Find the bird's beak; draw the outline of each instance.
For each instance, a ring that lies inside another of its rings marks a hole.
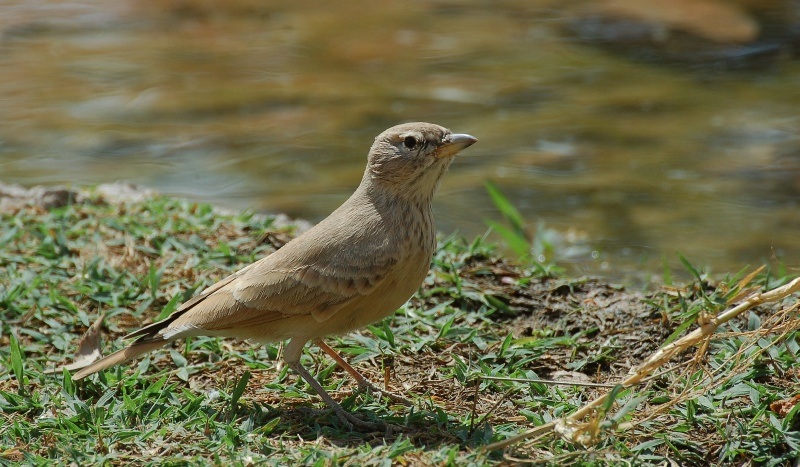
[[[436,158],[441,158],[454,156],[462,150],[472,145],[478,141],[477,138],[467,134],[450,134],[443,142],[435,154]]]

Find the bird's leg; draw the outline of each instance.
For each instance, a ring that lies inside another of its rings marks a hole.
[[[340,404],[335,401],[307,370],[301,365],[299,361],[289,363],[289,366],[303,378],[333,410],[342,422],[350,427],[355,426],[366,429],[377,430],[382,428],[381,424],[364,421],[345,410]]]
[[[353,367],[335,350],[319,339],[315,343],[325,352],[341,367],[356,380],[360,391],[378,393],[384,395],[391,400],[397,403],[401,403],[410,406],[414,404],[411,401],[404,397],[379,388],[367,379]]]
[[[341,421],[349,427],[356,426],[360,428],[374,430],[382,428],[384,424],[368,422],[360,419],[347,411],[328,394],[328,393],[310,373],[300,364],[300,358],[304,347],[308,339],[296,338],[291,339],[284,348],[283,357],[284,362],[305,380],[318,394],[323,400],[336,414]]]

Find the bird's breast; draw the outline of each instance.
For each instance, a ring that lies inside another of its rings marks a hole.
[[[424,254],[431,255],[435,249],[435,227],[429,199],[412,199],[401,204],[398,215],[393,216],[399,235],[402,248],[407,254],[411,255],[419,253]]]

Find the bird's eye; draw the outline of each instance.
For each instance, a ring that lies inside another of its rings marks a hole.
[[[406,136],[403,142],[404,146],[408,149],[414,149],[418,144],[418,142],[416,138],[412,136]]]

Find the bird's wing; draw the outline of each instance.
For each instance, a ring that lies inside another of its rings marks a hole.
[[[356,298],[369,294],[380,284],[397,261],[395,257],[373,256],[372,260],[363,265],[343,267],[331,271],[328,261],[312,262],[300,265],[284,264],[267,257],[229,276],[204,290],[201,294],[184,303],[167,319],[138,330],[126,337],[138,337],[144,341],[157,340],[170,340],[192,334],[200,334],[204,331],[219,331],[227,329],[239,329],[263,324],[290,316],[310,315],[319,321],[324,321]]]

